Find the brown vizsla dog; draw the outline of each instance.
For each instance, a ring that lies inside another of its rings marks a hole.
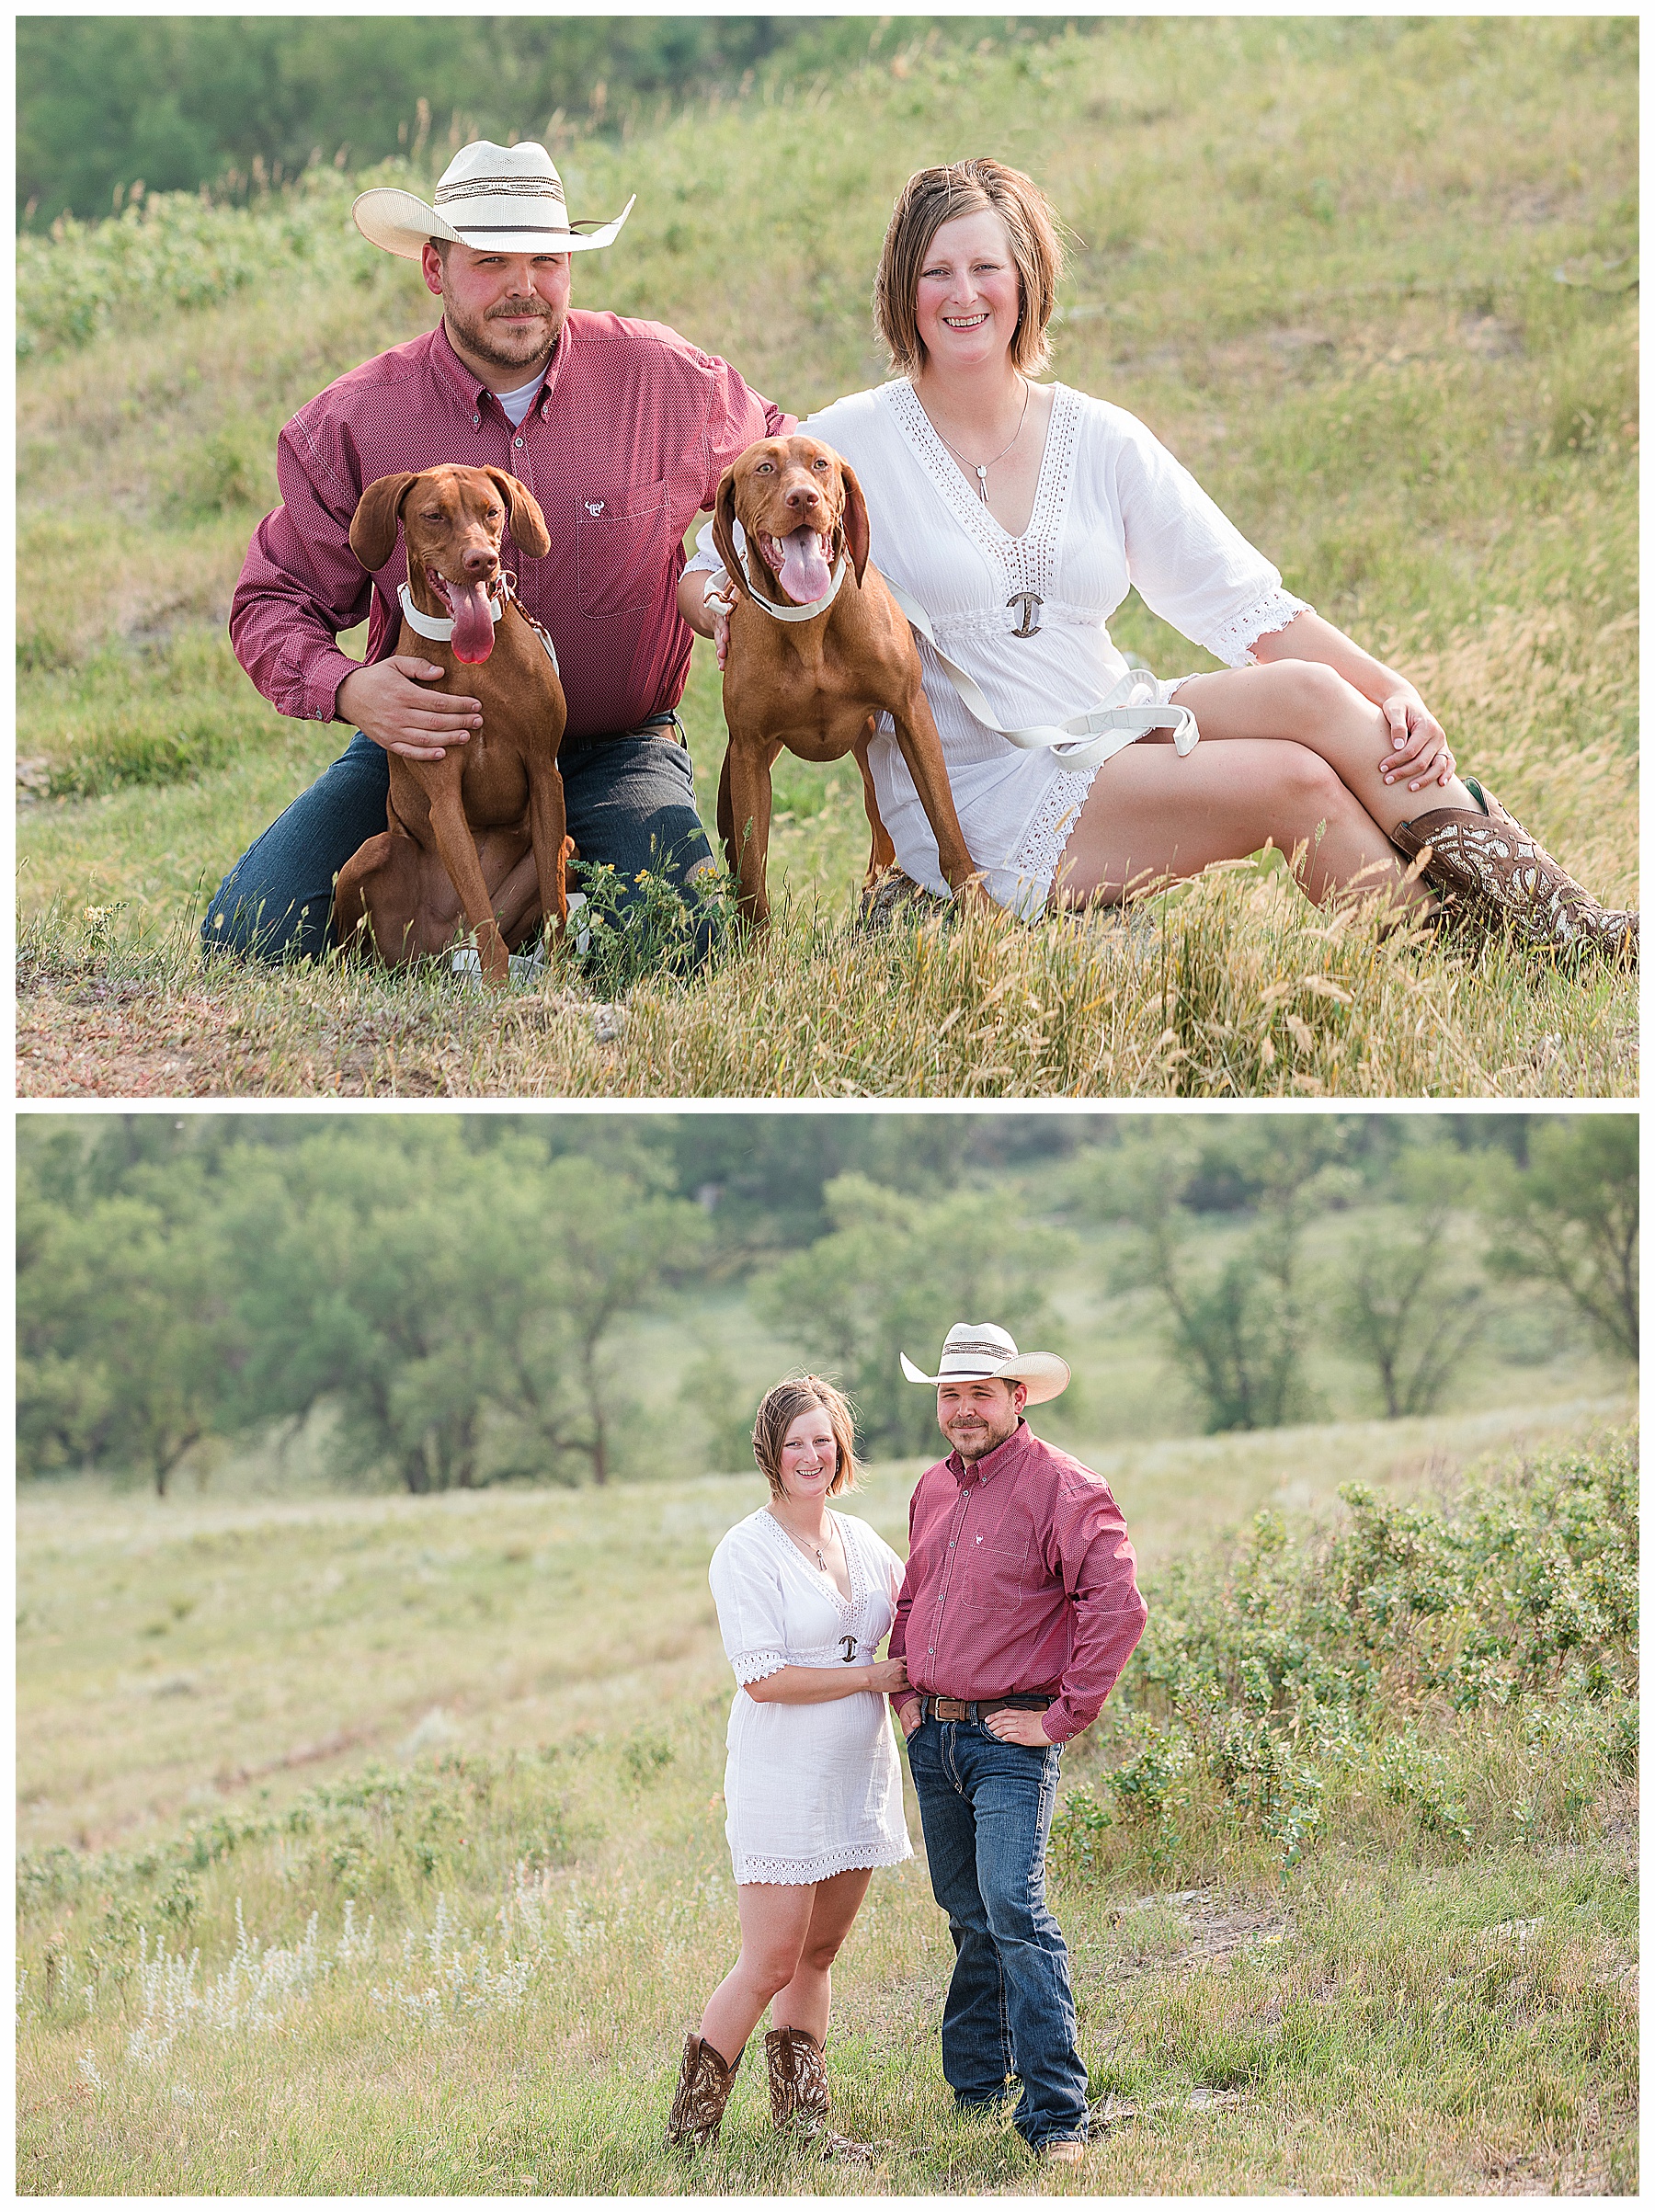
[[[920,662],[911,630],[870,560],[867,509],[855,473],[827,444],[805,434],[755,442],[724,473],[714,506],[713,540],[736,590],[724,676],[724,706],[730,737],[720,782],[717,820],[744,919],[761,927],[769,920],[766,873],[773,763],[783,747],[806,759],[824,762],[856,754],[873,836],[869,879],[896,857],[878,812],[866,752],[879,713],[886,711],[936,838],[943,874],[957,895],[975,874],[953,804],[938,732],[922,688]],[[839,563],[847,564],[836,597],[810,620],[779,620],[765,609],[807,607],[828,597]],[[733,524],[739,519],[747,542],[748,566],[736,552]]]
[[[335,895],[335,941],[348,947],[369,929],[381,957],[393,965],[446,950],[462,922],[474,931],[483,975],[496,986],[508,980],[508,950],[542,915],[554,917],[560,936],[567,919],[565,809],[556,757],[566,720],[565,698],[548,646],[516,602],[502,576],[501,543],[506,522],[525,554],[542,556],[551,544],[542,509],[524,485],[501,470],[443,466],[382,477],[364,489],[350,527],[349,544],[364,568],[376,572],[392,558],[400,519],[406,542],[409,599],[419,613],[452,626],[447,640],[415,631],[405,607],[396,649],[444,667],[445,676],[430,687],[480,699],[483,723],[468,742],[428,762],[389,753],[388,828],[365,842],[339,874]]]

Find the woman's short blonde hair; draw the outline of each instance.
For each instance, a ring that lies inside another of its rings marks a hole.
[[[910,378],[922,371],[927,354],[917,325],[918,280],[938,230],[947,222],[987,209],[998,214],[1005,225],[1020,282],[1020,315],[1010,349],[1012,365],[1023,374],[1043,371],[1051,359],[1046,333],[1065,265],[1056,216],[1041,189],[1026,175],[985,156],[915,172],[898,197],[884,244],[873,295],[873,319],[889,349],[891,368]]]
[[[847,1397],[832,1385],[813,1374],[784,1379],[768,1393],[757,1411],[752,1439],[755,1460],[769,1484],[772,1498],[784,1496],[781,1474],[781,1452],[789,1429],[801,1414],[819,1407],[828,1420],[836,1447],[836,1467],[828,1495],[856,1487],[854,1413]]]

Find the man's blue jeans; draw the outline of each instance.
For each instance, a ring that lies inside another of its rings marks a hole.
[[[1033,2150],[1056,2138],[1086,2138],[1089,2125],[1088,2078],[1077,2048],[1077,2025],[1065,1943],[1044,1899],[1045,1848],[1055,1805],[1060,1751],[1002,1742],[978,1723],[926,1720],[907,1740],[908,1759],[919,1801],[934,1896],[948,1916],[957,1957],[942,2016],[943,2071],[960,2108],[992,2106],[1004,2101],[1012,2075],[1022,2082],[1014,2123]]]
[[[288,958],[319,958],[329,949],[334,879],[363,842],[385,829],[389,769],[383,749],[359,731],[343,754],[265,830],[226,875],[207,909],[201,933],[204,949],[281,963]],[[650,871],[683,891],[691,875],[711,863],[711,849],[695,806],[693,774],[688,749],[664,727],[566,746],[559,754],[568,826],[583,864],[608,864],[616,871],[622,914],[639,871]],[[713,922],[701,920],[693,955],[699,962],[712,947]]]

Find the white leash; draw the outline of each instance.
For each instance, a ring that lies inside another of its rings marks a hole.
[[[913,628],[927,641],[965,706],[977,720],[1021,749],[1055,751],[1067,769],[1097,767],[1152,730],[1171,730],[1175,752],[1187,757],[1199,740],[1198,724],[1191,709],[1174,704],[1163,706],[1101,705],[1057,724],[1007,728],[999,724],[990,704],[975,679],[940,647],[926,610],[886,575],[885,585]],[[1122,681],[1130,686],[1131,675]]]

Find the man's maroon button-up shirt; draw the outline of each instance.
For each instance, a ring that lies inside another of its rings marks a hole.
[[[236,656],[260,692],[284,715],[331,721],[339,686],[360,665],[337,650],[337,636],[371,616],[368,660],[386,658],[395,648],[406,553],[400,538],[390,561],[370,579],[348,549],[348,528],[362,489],[382,475],[444,464],[499,467],[526,484],[545,514],[552,549],[531,559],[507,538],[505,564],[518,574],[522,602],[549,630],[557,650],[571,737],[629,730],[679,702],[693,640],[675,608],[684,534],[696,513],[712,506],[722,470],[755,439],[790,430],[794,421],[748,390],[736,371],[663,325],[606,313],[570,312],[541,393],[519,428],[454,353],[442,326],[377,357],[339,379],[291,417],[278,441],[278,477],[283,503],[256,531],[233,599],[229,627]]]
[[[910,1551],[889,1646],[892,1658],[907,1656],[910,1683],[922,1693],[976,1701],[1022,1693],[1051,1693],[1056,1701],[1043,1716],[1051,1740],[1065,1742],[1092,1723],[1142,1635],[1148,1611],[1136,1583],[1136,1556],[1120,1511],[1103,1479],[1040,1439],[1022,1421],[1009,1439],[971,1465],[953,1454],[923,1475],[910,1500]]]

